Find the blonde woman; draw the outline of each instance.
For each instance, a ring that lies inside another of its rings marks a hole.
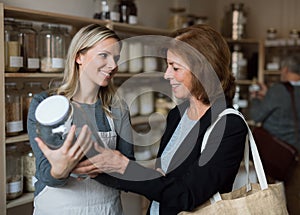
[[[97,132],[102,142],[106,143],[111,149],[119,150],[122,154],[130,159],[134,159],[132,141],[132,137],[128,107],[115,95],[115,91],[111,79],[117,70],[117,61],[119,58],[121,46],[119,37],[111,30],[103,26],[96,24],[91,24],[79,30],[73,38],[68,51],[64,73],[64,77],[60,87],[36,95],[31,103],[28,116],[28,133],[30,138],[30,142],[36,157],[36,176],[34,206],[34,214],[40,215],[57,214],[71,215],[80,214],[92,215],[101,214],[123,214],[122,209],[119,191],[101,184],[88,177],[82,180],[79,180],[73,177],[72,170],[78,163],[86,158],[86,154],[93,154],[97,153],[93,147],[94,142],[92,136],[91,129],[84,125],[79,134],[76,133],[76,125],[73,125],[63,145],[59,148],[55,150],[50,149],[41,139],[37,137],[36,129],[37,123],[35,116],[35,111],[39,103],[49,96],[55,94],[63,95],[68,98],[71,102],[76,102],[88,116],[91,123],[95,125]],[[76,135],[76,143],[72,143]]]

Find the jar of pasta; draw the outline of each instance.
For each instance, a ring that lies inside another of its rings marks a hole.
[[[4,43],[5,43],[4,47],[5,53],[4,52],[5,58],[5,71],[8,72],[18,72],[19,70],[23,65],[23,58],[21,55],[21,47],[19,41],[18,35],[18,31],[15,20],[11,18],[5,18],[4,21]]]
[[[34,192],[35,190],[34,184],[36,180],[35,177],[36,166],[35,165],[35,157],[32,150],[29,142],[25,142],[23,146],[24,150],[23,148],[22,158],[23,166],[24,186],[24,191],[29,192]]]

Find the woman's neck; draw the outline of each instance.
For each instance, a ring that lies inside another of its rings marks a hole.
[[[210,107],[210,105],[202,104],[204,103],[197,99],[193,97],[190,100],[190,105],[188,109],[187,110],[188,117],[192,120],[199,120],[206,112]]]

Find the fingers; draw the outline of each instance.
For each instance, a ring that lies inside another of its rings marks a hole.
[[[48,146],[42,141],[43,140],[38,137],[36,137],[35,140],[37,143],[39,147],[44,154],[47,154],[48,153],[50,149],[49,150]]]
[[[93,143],[91,137],[91,132],[88,127],[87,125],[84,125],[81,130],[79,135],[76,141],[70,149],[70,154],[72,154],[73,155],[75,159],[79,159],[80,160],[88,150],[89,150]]]
[[[65,152],[69,150],[72,147],[75,134],[76,126],[74,125],[72,125],[65,141],[62,147],[62,150],[63,148]]]

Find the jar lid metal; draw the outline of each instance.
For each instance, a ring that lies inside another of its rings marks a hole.
[[[47,98],[40,103],[37,108],[35,112],[35,116],[38,122],[46,126],[51,126],[57,124],[62,120],[65,118],[69,111],[70,106],[69,101],[67,98],[61,95],[55,95]]]

